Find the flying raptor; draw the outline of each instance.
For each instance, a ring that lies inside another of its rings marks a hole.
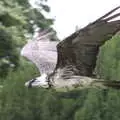
[[[102,46],[106,41],[111,39],[119,30],[120,32],[120,20],[115,20],[115,18],[119,17],[120,13],[116,13],[114,12],[120,8],[120,7],[116,7],[116,8],[112,10],[103,16],[93,22],[89,24],[85,27],[77,31],[68,37],[61,41],[54,41],[52,40],[53,32],[52,32],[48,29],[41,32],[39,32],[39,34],[35,39],[30,41],[23,47],[21,51],[21,55],[25,57],[29,60],[33,62],[38,68],[40,72],[41,76],[40,76],[29,81],[25,83],[25,86],[30,87],[38,87],[49,88],[53,88],[57,90],[65,89],[69,90],[77,88],[99,87],[107,87],[120,88],[120,82],[118,81],[108,81],[100,80],[94,77],[93,76],[93,72],[95,68],[96,64],[97,57],[99,50],[100,46]]]

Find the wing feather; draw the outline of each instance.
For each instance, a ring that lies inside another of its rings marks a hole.
[[[118,20],[110,21],[110,20],[119,16],[120,16],[120,14],[116,14],[112,16],[109,17],[108,15],[111,15],[116,10],[120,8],[120,7],[117,7],[105,15],[101,17],[94,22],[88,25],[82,29],[74,33],[73,34],[62,41],[57,45],[58,55],[58,59],[55,71],[56,70],[59,68],[69,68],[69,66],[72,66],[72,68],[75,68],[71,70],[77,75],[88,76],[92,76],[93,71],[96,65],[96,63],[97,55],[99,51],[99,47],[102,45],[114,35],[120,30],[120,20]]]
[[[58,41],[50,41],[48,36],[46,37],[45,35],[44,37],[42,36],[41,38],[29,41],[22,49],[21,51],[21,55],[25,57],[29,60],[33,62],[38,68],[41,74],[44,73],[49,73],[53,71],[56,65],[57,59],[57,51],[56,46],[58,43]]]

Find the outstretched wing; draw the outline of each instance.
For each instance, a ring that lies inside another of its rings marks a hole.
[[[73,71],[75,75],[89,76],[92,76],[93,71],[96,65],[97,53],[98,55],[99,47],[102,45],[114,35],[120,30],[120,20],[116,20],[112,21],[113,19],[119,16],[120,16],[120,13],[110,16],[113,12],[120,8],[120,7],[117,7],[105,15],[98,19],[94,22],[88,25],[82,29],[74,33],[70,36],[64,40],[60,42],[57,46],[58,55],[58,59],[55,71],[56,70],[59,68],[66,68],[71,69],[72,73]]]
[[[52,33],[47,31],[42,31],[44,32],[40,32],[38,36],[33,40],[29,41],[28,42],[23,48],[21,51],[21,55],[25,57],[29,60],[33,62],[38,68],[41,74],[44,73],[51,73],[54,69],[56,65],[57,59],[57,53],[56,46],[58,43],[58,41],[52,41],[50,40],[51,38]]]

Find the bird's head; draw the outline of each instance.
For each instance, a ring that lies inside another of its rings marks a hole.
[[[25,84],[26,87],[32,87],[30,88],[35,87],[39,87],[48,88],[49,87],[48,83],[47,74],[44,74],[39,77],[33,78],[35,79],[30,80],[27,82]]]

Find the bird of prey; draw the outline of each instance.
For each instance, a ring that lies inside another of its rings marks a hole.
[[[79,88],[86,88],[95,86],[96,87],[107,87],[120,88],[120,82],[118,81],[108,81],[100,80],[94,77],[93,76],[93,72],[96,65],[97,56],[99,51],[100,46],[102,46],[106,41],[111,39],[120,29],[120,20],[115,20],[115,18],[119,17],[120,13],[116,13],[114,12],[120,8],[120,7],[116,7],[116,8],[112,10],[103,16],[93,22],[89,24],[85,27],[77,31],[62,41],[51,41],[51,38],[52,34],[49,30],[45,30],[39,33],[39,36],[35,39],[31,41],[28,42],[23,48],[21,52],[21,55],[27,58],[36,64],[40,72],[41,76],[31,80],[25,83],[25,86],[32,87],[55,88],[53,89],[60,90],[64,89],[69,90]]]

